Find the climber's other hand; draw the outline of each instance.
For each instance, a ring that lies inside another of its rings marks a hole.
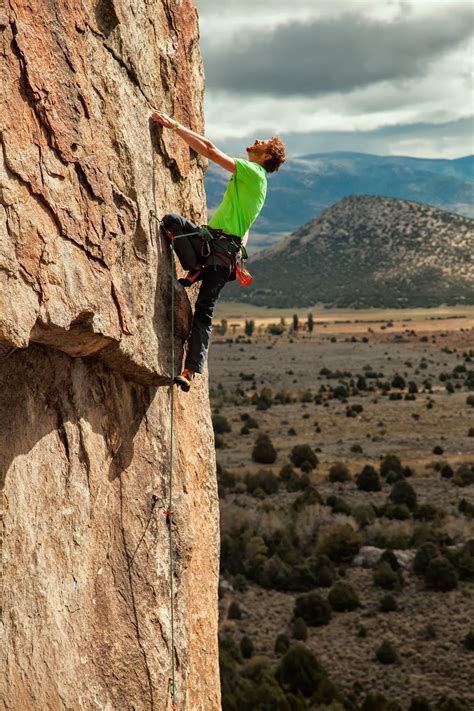
[[[172,128],[175,122],[167,115],[163,113],[159,112],[154,112],[151,116],[151,120],[162,125],[167,128]]]

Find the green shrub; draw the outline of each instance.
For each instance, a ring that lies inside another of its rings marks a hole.
[[[412,699],[410,704],[409,711],[433,711],[432,707],[426,698],[417,696]]]
[[[393,388],[403,390],[406,386],[406,382],[404,378],[400,375],[396,374],[392,380],[391,385]]]
[[[219,495],[222,496],[226,491],[234,488],[237,482],[237,478],[235,474],[229,470],[225,469],[218,461],[216,468]]]
[[[221,435],[215,434],[214,437],[214,445],[216,450],[225,448],[225,443],[224,439]]]
[[[387,549],[383,552],[379,562],[387,562],[394,571],[398,571],[401,567],[393,550]]]
[[[437,711],[471,711],[466,703],[457,697],[449,696],[440,701],[437,708]]]
[[[227,418],[219,414],[212,414],[212,423],[215,434],[223,434],[231,431],[231,426]]]
[[[386,518],[397,520],[408,520],[411,516],[410,510],[406,504],[389,504],[384,507],[383,513]]]
[[[321,496],[319,493],[313,486],[310,485],[303,488],[303,492],[293,503],[291,508],[295,511],[299,511],[305,506],[317,504],[324,504]],[[301,483],[298,488],[302,488]],[[303,479],[304,474],[300,479]]]
[[[246,635],[241,638],[240,643],[240,648],[242,655],[246,660],[252,657],[254,650],[254,646],[252,640]]]
[[[433,522],[424,522],[417,523],[414,528],[410,540],[410,546],[408,547],[417,548],[427,542],[431,542],[435,544],[442,543],[446,543],[449,541],[449,537],[441,532],[437,526],[437,522]]]
[[[415,509],[417,500],[416,493],[411,485],[406,480],[402,480],[396,482],[393,486],[389,496],[390,500],[397,504],[404,504],[411,510]]]
[[[252,453],[252,458],[254,462],[265,464],[270,464],[274,463],[277,457],[277,453],[268,435],[262,433],[257,437]]]
[[[379,476],[377,472],[373,466],[369,465],[365,465],[361,471],[356,477],[355,481],[358,489],[363,491],[370,492],[375,492],[381,490],[381,484]]]
[[[371,533],[370,540],[370,544],[381,548],[400,549],[405,549],[410,547],[411,540],[407,532],[390,526],[382,525],[377,525]]]
[[[346,464],[341,462],[336,462],[330,467],[328,477],[330,482],[335,483],[343,483],[351,481],[351,476],[348,468]]]
[[[360,504],[353,508],[352,513],[356,521],[360,528],[364,528],[374,522],[376,518],[376,511],[374,507],[370,504]]]
[[[245,684],[237,699],[237,709],[250,708],[260,709],[263,711],[270,711],[270,709],[281,709],[284,711],[291,711],[286,699],[283,691],[273,675],[270,661],[267,657],[261,656],[255,656],[241,669],[240,682]]]
[[[428,623],[424,628],[422,633],[423,635],[423,639],[428,640],[432,640],[437,639],[438,635],[437,631],[435,627],[432,623]]]
[[[293,636],[296,640],[301,641],[305,641],[308,637],[308,630],[307,625],[304,619],[300,617],[295,619],[293,626]]]
[[[247,336],[250,337],[252,336],[255,328],[255,322],[253,319],[249,320],[245,319],[245,324],[244,331]]]
[[[248,493],[253,494],[256,490],[260,488],[267,494],[273,494],[278,491],[279,483],[278,478],[269,470],[261,470],[254,474],[247,474],[245,477],[245,482]]]
[[[374,584],[386,590],[397,590],[401,588],[402,580],[400,573],[393,570],[387,561],[383,561],[378,564],[374,570],[373,575]]]
[[[230,619],[238,620],[242,619],[242,613],[239,605],[237,601],[232,601],[229,606],[227,618]]]
[[[385,478],[390,472],[394,472],[403,475],[403,467],[401,461],[397,455],[391,454],[387,454],[381,462],[380,467],[380,475]]]
[[[463,646],[469,651],[474,651],[474,628],[471,628],[463,640]]]
[[[263,586],[268,589],[287,590],[291,588],[292,576],[292,570],[290,566],[283,562],[278,554],[274,554],[270,559],[265,560],[261,573],[256,576],[256,580]]]
[[[391,595],[384,595],[380,601],[379,606],[379,610],[384,613],[395,611],[398,609],[397,600]]]
[[[311,592],[297,597],[295,602],[294,613],[295,618],[302,617],[308,626],[320,626],[328,624],[331,619],[331,609],[327,601],[315,592]]]
[[[458,548],[453,551],[449,551],[448,556],[450,561],[455,567],[460,579],[467,581],[474,582],[474,539],[471,539]]]
[[[396,651],[394,647],[388,640],[384,640],[380,646],[376,651],[375,656],[377,660],[382,664],[392,664],[398,662],[398,656]]]
[[[332,392],[332,396],[337,399],[342,400],[346,399],[348,396],[348,391],[346,387],[342,385],[339,385],[334,388]]]
[[[238,646],[233,637],[229,635],[219,636],[219,650],[220,654],[224,653],[228,655],[230,659],[235,662],[240,663],[242,662],[242,657],[239,646]]]
[[[242,537],[238,535],[231,536],[227,534],[223,534],[221,538],[221,548],[220,561],[221,571],[225,571],[233,575],[244,571],[244,554],[245,552],[242,543]]]
[[[314,581],[314,587],[319,587],[326,588],[331,587],[336,577],[336,568],[327,555],[320,555],[315,558],[310,558],[309,563]]]
[[[427,521],[436,521],[443,516],[436,507],[430,504],[423,504],[418,506],[413,514],[414,520]]]
[[[308,698],[313,696],[327,679],[327,674],[313,653],[302,644],[295,644],[286,653],[280,662],[275,673],[275,677],[284,689],[298,695],[300,692],[304,697]],[[334,693],[332,697],[327,700],[330,701],[337,695]]]
[[[237,574],[234,578],[232,582],[233,588],[238,592],[245,592],[248,588],[248,584],[247,580],[244,575],[240,574]]]
[[[295,446],[292,450],[290,455],[290,459],[296,467],[300,467],[305,462],[309,462],[315,469],[318,465],[319,461],[316,455],[308,444],[301,444]]]
[[[264,540],[261,536],[256,535],[245,541],[244,560],[245,572],[248,578],[258,581],[261,579],[264,566],[267,560],[268,548]],[[243,554],[239,552],[241,556]]]
[[[264,403],[269,408],[273,403],[274,398],[273,397],[273,392],[271,388],[266,386],[261,389],[260,393],[256,397],[258,403]]]
[[[474,464],[462,463],[457,468],[455,472],[454,479],[455,484],[462,487],[467,486],[474,484]]]
[[[304,473],[309,474],[314,468],[313,464],[306,460],[301,464],[300,470]]]
[[[426,542],[419,547],[416,553],[413,564],[413,570],[417,576],[424,576],[431,561],[439,556],[440,552],[437,546],[431,542]]]
[[[464,498],[459,501],[458,506],[458,511],[470,519],[474,519],[474,504],[468,501]]]
[[[291,464],[287,464],[282,467],[279,474],[281,478],[284,482],[286,488],[288,492],[293,492],[303,489],[300,475],[297,473]]]
[[[270,334],[271,335],[281,335],[285,332],[286,328],[287,327],[283,324],[279,323],[270,323],[266,328],[266,332]]]
[[[454,476],[454,472],[451,466],[447,463],[443,463],[439,469],[440,475],[443,478],[450,479]]]
[[[317,540],[316,552],[320,555],[327,555],[334,563],[350,563],[359,550],[363,542],[363,538],[361,534],[353,529],[349,524],[334,524],[322,530]]]
[[[438,556],[429,562],[424,577],[427,588],[437,591],[448,591],[457,587],[458,581],[458,575],[455,568],[447,559],[442,556]]]
[[[317,587],[315,576],[308,561],[303,562],[305,563],[298,564],[292,567],[290,575],[287,584],[286,590],[297,592],[306,592]]]
[[[332,587],[328,595],[328,601],[333,610],[342,612],[345,611],[352,611],[361,605],[360,600],[356,592],[350,584],[343,581],[337,581]]]
[[[369,692],[360,708],[360,711],[401,711],[401,708],[398,703],[387,699],[381,692]]]
[[[290,641],[286,634],[280,633],[275,640],[274,651],[277,656],[280,656],[288,651],[290,645]]]
[[[387,483],[387,484],[392,485],[397,482],[404,479],[404,473],[402,472],[389,471],[385,478]]]
[[[326,504],[331,507],[333,513],[338,514],[344,514],[350,516],[352,512],[350,505],[341,497],[331,495],[326,499]]]

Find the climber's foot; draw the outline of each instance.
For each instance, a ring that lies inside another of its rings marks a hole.
[[[199,279],[201,275],[202,270],[201,266],[196,268],[191,270],[189,270],[185,278],[178,279],[178,281],[181,285],[185,287],[189,287]]]
[[[184,369],[181,374],[175,377],[173,382],[181,388],[184,392],[188,392],[190,390],[192,382],[194,378],[195,373],[187,369]]]

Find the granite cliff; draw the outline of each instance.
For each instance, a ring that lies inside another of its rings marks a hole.
[[[4,709],[154,709],[171,709],[171,659],[176,661],[176,708],[211,711],[220,707],[217,641],[218,521],[213,441],[205,377],[190,395],[175,394],[175,425],[173,517],[175,645],[172,649],[167,505],[170,455],[170,270],[168,253],[156,220],[166,211],[183,212],[196,221],[204,220],[203,163],[171,132],[165,132],[148,121],[152,109],[164,110],[201,132],[203,81],[196,12],[192,0],[82,0],[78,3],[11,0],[0,12],[1,83],[0,112],[0,467],[3,527],[2,648]],[[182,289],[176,291],[176,349],[179,359],[190,324],[191,306]]]

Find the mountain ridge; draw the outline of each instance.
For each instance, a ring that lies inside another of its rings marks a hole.
[[[330,307],[405,307],[450,305],[474,303],[474,268],[472,258],[474,251],[474,220],[420,203],[386,197],[357,195],[344,198],[298,229],[287,238],[256,254],[248,263],[255,280],[250,287],[237,291],[233,285],[226,290],[225,298],[255,304],[276,307],[308,307],[320,302]]]
[[[398,156],[383,156],[343,151],[324,154],[318,153],[288,159],[280,171],[270,176],[266,203],[261,214],[252,227],[249,245],[250,251],[266,248],[283,236],[295,230],[343,198],[356,194],[380,196],[415,201],[457,214],[474,217],[474,156],[469,155],[454,159],[427,159]],[[211,164],[206,175],[206,191],[210,213],[219,204],[227,183],[227,176],[224,171]]]

